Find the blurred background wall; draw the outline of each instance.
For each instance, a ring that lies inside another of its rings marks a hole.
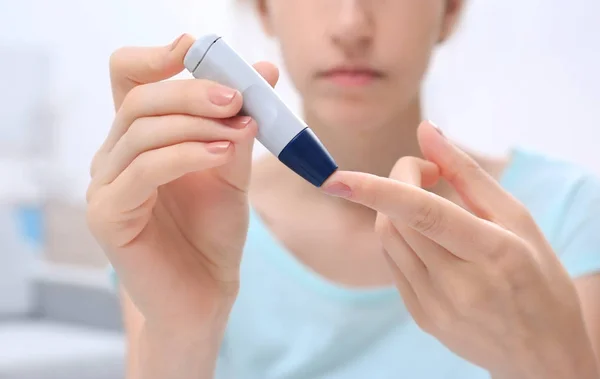
[[[70,284],[72,292],[84,287],[110,288],[104,269],[107,262],[86,229],[84,212],[89,162],[111,126],[113,115],[108,77],[108,59],[112,51],[123,45],[162,45],[170,42],[183,32],[199,35],[208,32],[221,33],[250,61],[268,59],[280,62],[274,43],[263,36],[250,8],[233,4],[233,0],[0,0],[0,315],[39,311],[39,301],[32,293],[30,282],[41,276],[51,281]],[[426,85],[426,115],[457,140],[491,152],[502,152],[515,144],[579,162],[600,174],[600,157],[598,153],[600,100],[600,0],[471,0],[458,35],[438,49]],[[85,350],[80,346],[104,346],[103,355],[114,343],[78,329],[73,335],[72,352]],[[50,301],[44,307],[62,315],[62,327],[76,323],[76,309]],[[299,109],[298,99],[284,71],[277,90],[292,107]],[[48,345],[57,334],[46,330],[31,334],[31,328],[25,328],[34,342],[45,336]],[[85,338],[100,338],[96,343],[86,345]],[[0,346],[0,377],[2,373],[3,352]],[[0,321],[0,341],[4,341],[2,332],[4,325]],[[29,342],[17,333],[13,338]]]
[[[595,122],[600,111],[600,41],[600,3],[596,0],[508,0],[502,1],[470,0],[471,4],[459,34],[442,48],[432,68],[427,93],[428,115],[458,138],[486,149],[500,150],[516,142],[589,163],[594,160]],[[70,0],[0,0],[0,46],[7,48],[33,49],[40,54],[47,54],[45,61],[51,68],[21,69],[17,74],[21,85],[34,86],[41,84],[36,75],[40,70],[50,76],[45,84],[52,115],[55,119],[53,187],[67,198],[81,202],[88,178],[88,162],[110,126],[112,111],[107,75],[108,55],[118,47],[126,44],[165,45],[185,30],[197,35],[211,30],[223,33],[250,60],[277,59],[272,45],[261,33],[250,10],[232,6],[232,0],[110,0],[81,2]],[[285,77],[277,89],[292,103],[296,98]],[[1,102],[5,106],[11,102],[12,91],[3,86]],[[565,130],[574,139],[575,144],[564,144]]]
[[[79,247],[88,237],[82,224],[81,211],[89,178],[89,162],[111,125],[113,114],[108,77],[108,59],[112,51],[123,45],[154,45],[167,44],[184,31],[198,34],[215,30],[224,34],[229,33],[231,16],[226,1],[197,1],[115,0],[89,1],[59,0],[55,1],[35,0],[12,1],[0,0],[0,77],[3,83],[0,87],[0,107],[4,119],[0,127],[0,150],[0,165],[4,170],[0,176],[0,186],[22,197],[25,191],[29,202],[38,195],[50,199],[46,204],[51,222],[47,224],[50,255],[59,259],[66,255],[70,261],[98,265],[106,263],[94,248],[94,254],[79,251]],[[13,147],[19,143],[19,151]],[[78,222],[65,222],[71,219]]]
[[[599,173],[600,158],[596,152],[596,141],[600,133],[597,120],[600,116],[600,10],[600,2],[596,0],[574,0],[567,2],[559,0],[470,0],[460,29],[454,37],[440,47],[431,67],[426,87],[426,115],[457,140],[491,152],[501,152],[513,145],[521,145],[580,162]],[[238,12],[233,34],[241,50],[253,61],[276,55],[276,47],[270,42],[257,48],[256,40],[264,40],[251,12],[247,9]],[[297,101],[285,77],[278,89],[293,103]]]

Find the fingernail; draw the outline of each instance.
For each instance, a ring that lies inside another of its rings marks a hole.
[[[220,141],[216,142],[213,142],[206,145],[206,149],[211,153],[216,154],[220,154],[226,152],[229,148],[231,144],[231,142],[227,141]]]
[[[434,123],[430,120],[429,121],[427,121],[431,124],[430,125],[434,127],[434,128],[441,136],[445,137],[445,135],[441,129]]]
[[[185,33],[180,36],[170,45],[169,50],[170,51],[171,51],[175,50],[179,43],[184,37],[186,35]]]
[[[237,93],[237,91],[233,89],[227,87],[221,86],[215,86],[209,89],[209,98],[212,103],[219,106],[225,106],[231,104],[233,100]]]
[[[237,118],[236,118],[233,123],[229,124],[233,127],[238,129],[242,129],[247,127],[252,120],[253,119],[249,116],[242,116]]]
[[[325,193],[334,196],[344,198],[349,198],[352,194],[351,188],[348,186],[342,183],[338,182],[329,185],[323,189]]]

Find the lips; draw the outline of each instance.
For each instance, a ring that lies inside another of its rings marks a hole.
[[[379,71],[370,68],[360,67],[350,67],[347,66],[343,67],[339,67],[323,72],[320,77],[337,85],[344,86],[363,86],[368,85],[383,77],[383,74]]]

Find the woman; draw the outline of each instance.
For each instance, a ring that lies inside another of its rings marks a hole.
[[[112,130],[92,162],[92,179],[88,193],[90,227],[104,248],[120,280],[129,346],[128,378],[395,378],[597,378],[600,352],[600,220],[600,184],[575,166],[519,150],[499,159],[463,152],[423,117],[420,98],[421,86],[433,49],[450,36],[464,5],[462,0],[387,1],[331,0],[256,0],[265,31],[278,40],[290,77],[301,95],[305,118],[341,167],[321,188],[313,188],[269,155],[255,163],[250,177],[252,143],[258,127],[250,118],[236,117],[243,101],[241,93],[203,80],[162,81],[183,70],[183,57],[194,40],[186,34],[167,47],[119,49],[110,60],[116,116]],[[277,68],[261,62],[254,67],[274,86],[277,81]]]

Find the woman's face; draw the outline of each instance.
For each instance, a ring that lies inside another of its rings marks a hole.
[[[366,128],[388,123],[418,98],[421,81],[426,71],[432,50],[439,41],[447,37],[461,8],[462,0],[260,0],[259,8],[266,31],[278,41],[288,73],[303,99],[305,109],[321,121],[331,126],[345,128]]]

